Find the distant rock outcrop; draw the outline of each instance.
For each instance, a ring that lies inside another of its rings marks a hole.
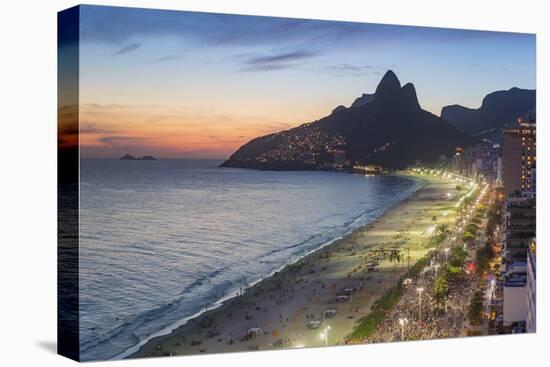
[[[292,129],[254,139],[239,148],[222,166],[278,170],[295,169],[329,169],[334,166],[335,162],[344,160],[348,165],[359,164],[370,164],[388,168],[403,168],[419,160],[426,162],[434,162],[442,155],[452,155],[456,146],[466,147],[478,143],[477,139],[451,125],[444,120],[422,109],[418,101],[414,85],[409,83],[402,87],[396,75],[390,70],[384,76],[373,94],[363,94],[348,108],[338,106],[329,116],[316,121],[304,124]]]
[[[362,96],[357,98],[351,105],[351,107],[359,107],[367,104],[372,101],[372,100],[374,96],[373,94],[362,94]]]
[[[342,105],[341,105],[337,106],[337,107],[333,109],[331,113],[333,114],[339,111],[346,110],[346,107]]]
[[[140,158],[129,154],[125,154],[125,155],[119,158],[119,160],[156,160],[156,158],[151,155],[147,155]]]
[[[119,158],[119,160],[136,160],[138,159],[134,156],[129,154],[125,154],[125,155]]]

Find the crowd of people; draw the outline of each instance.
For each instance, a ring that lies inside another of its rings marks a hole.
[[[430,254],[430,262],[419,274],[415,279],[406,279],[403,295],[400,300],[379,325],[376,330],[365,342],[383,342],[405,340],[417,340],[459,337],[467,332],[467,312],[469,301],[479,286],[479,280],[475,272],[464,272],[462,276],[455,279],[448,285],[444,300],[437,300],[434,294],[435,283],[438,278],[438,272],[449,260],[443,250],[462,245],[462,229],[458,226],[440,245],[438,249]],[[475,260],[476,246],[469,246],[467,250],[466,260]],[[473,244],[483,243],[483,238],[478,238]]]

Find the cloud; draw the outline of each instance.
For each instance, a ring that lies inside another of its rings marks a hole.
[[[238,70],[244,72],[253,72],[270,71],[290,69],[301,65],[299,61],[311,58],[321,54],[318,52],[303,50],[299,50],[297,51],[286,51],[268,55],[261,55],[255,54],[252,56],[246,58],[243,62],[244,67]]]
[[[340,64],[327,66],[327,69],[330,70],[350,72],[362,72],[366,70],[370,70],[374,68],[374,66],[368,65],[357,65],[347,64],[343,63],[345,64]]]
[[[145,140],[149,140],[150,138],[145,137],[127,136],[106,136],[98,139],[100,142],[113,146],[119,146],[123,144],[126,144],[136,142],[140,142]]]
[[[425,42],[434,41],[443,43],[461,41],[502,40],[535,42],[535,36],[531,34],[479,31],[348,22],[236,15],[147,9],[82,5],[81,9],[80,38],[81,43],[95,42],[112,44],[118,47],[137,39],[166,36],[182,39],[187,46],[205,47],[260,46],[282,47],[308,47],[313,45],[328,52],[332,52],[344,47],[362,47],[366,44],[372,45],[376,44],[387,45],[389,41],[401,44],[405,41],[418,41]]]
[[[180,59],[180,56],[174,55],[168,55],[166,56],[157,58],[152,61],[159,62],[163,62],[175,60]]]
[[[158,10],[149,9],[106,7],[83,5],[80,10],[83,14],[80,33],[82,42],[90,42],[111,43],[119,46],[142,37],[151,37],[164,36],[181,38],[189,45],[202,46],[206,45],[223,47],[232,46],[248,46],[286,44],[314,44],[333,45],[335,41],[348,42],[375,28],[371,25],[358,23],[269,17]]]
[[[294,61],[313,57],[318,55],[320,53],[309,51],[300,50],[302,51],[287,52],[266,56],[254,57],[245,62],[250,65],[266,64],[270,64],[274,63]]]
[[[124,55],[125,54],[130,53],[136,50],[141,47],[141,43],[131,43],[121,48],[114,53],[114,56]]]
[[[336,77],[345,76],[360,77],[368,75],[382,75],[382,73],[389,69],[398,70],[398,66],[394,64],[388,66],[372,65],[365,64],[363,65],[357,65],[345,63],[338,64],[325,66],[324,70],[334,74]]]
[[[268,64],[264,65],[257,65],[249,66],[239,69],[240,72],[255,72],[270,71],[274,71],[288,69],[294,68],[297,65],[293,64]]]
[[[93,123],[84,123],[79,127],[79,132],[82,134],[111,134],[116,132],[116,130],[112,129],[109,127],[104,126],[102,127],[98,127],[97,124]]]

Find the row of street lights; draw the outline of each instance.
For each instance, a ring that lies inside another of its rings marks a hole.
[[[417,287],[416,290],[418,292],[419,300],[419,320],[422,321],[422,294],[424,291],[424,287]],[[404,333],[405,325],[410,321],[406,318],[399,318],[399,323],[401,327],[401,340],[404,341]],[[472,182],[471,181],[470,186],[474,188],[466,195],[460,199],[456,206],[458,206],[463,199],[471,195],[477,186],[477,185]],[[445,262],[448,263],[448,257],[450,250],[449,246],[443,249],[445,256]],[[435,225],[427,229],[427,233],[431,234],[435,232],[436,227]],[[436,276],[437,276],[440,265],[436,263],[433,267],[434,267],[436,272]],[[451,238],[452,242],[456,240],[456,235]],[[484,187],[482,194],[483,194],[487,187]],[[477,199],[476,204],[479,202],[479,198]],[[448,215],[445,211],[444,216]]]
[[[401,327],[401,341],[405,341],[404,335],[405,325],[410,321],[406,318],[399,318],[399,323]],[[422,300],[421,296],[424,289],[423,287],[419,287],[416,289],[419,295],[419,318],[421,321],[422,315]]]
[[[417,287],[416,290],[418,292],[419,300],[419,319],[421,322],[422,318],[422,294],[424,290],[424,287]],[[404,330],[405,326],[408,322],[408,319],[404,318],[399,318],[399,323],[401,327],[401,339],[403,342],[404,338]],[[445,262],[448,262],[448,257],[450,250],[449,246],[443,249],[443,250],[445,254]],[[436,272],[437,277],[439,266],[440,268],[440,264],[437,263],[432,266],[434,267]],[[454,237],[451,239],[453,240],[456,238]]]

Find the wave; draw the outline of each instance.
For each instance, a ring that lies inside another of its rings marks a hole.
[[[190,293],[195,289],[200,287],[211,279],[223,273],[227,268],[224,267],[207,273],[196,279],[181,291],[182,297],[177,298],[168,303],[133,316],[127,317],[118,325],[104,333],[99,337],[91,337],[81,343],[81,354],[84,360],[92,360],[96,357],[92,355],[92,350],[101,346],[102,351],[105,352],[105,345],[118,338],[124,338],[130,346],[136,345],[142,341],[151,339],[151,335],[142,339],[135,331],[153,321],[161,319],[172,312],[179,310],[182,302],[186,299],[185,295]],[[218,291],[217,295],[226,292],[221,292],[221,288],[227,287],[219,285],[213,289]],[[117,359],[116,355],[120,354],[120,351],[111,353]],[[203,308],[200,304],[196,308]]]

